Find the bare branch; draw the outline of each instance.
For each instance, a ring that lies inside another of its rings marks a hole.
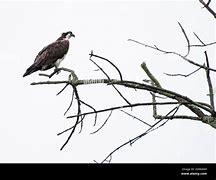
[[[216,42],[211,42],[213,43],[208,43],[204,45],[195,45],[197,44],[193,45],[190,45],[190,47],[203,47],[207,46],[214,45],[216,44]]]
[[[62,93],[66,88],[69,84],[68,82],[56,95],[58,95]]]
[[[200,108],[212,114],[212,109],[209,109],[209,108],[191,100],[191,99],[187,97],[169,90],[162,88],[155,87],[147,84],[135,82],[133,81],[119,81],[114,79],[112,80],[102,79],[104,83],[106,83],[110,85],[114,85],[115,84],[123,86],[130,88],[144,90],[151,92],[157,93],[176,100],[180,103],[186,103],[185,106],[187,107],[198,116],[201,117],[205,116],[205,114],[198,108]],[[65,84],[69,83],[74,86],[81,85],[85,85],[85,81],[87,80],[77,80],[76,82],[72,83],[73,82],[63,81],[48,81],[44,82],[32,83],[32,85],[45,84],[60,84],[65,83]],[[131,107],[133,106],[129,105],[127,106]]]
[[[51,84],[68,84],[68,81],[44,81],[40,82],[34,82],[30,84],[32,85],[38,85]]]
[[[173,105],[178,104],[181,102],[158,102],[154,103],[150,102],[151,103],[137,103],[129,105],[119,106],[108,108],[95,111],[97,112],[93,111],[84,113],[77,115],[79,114],[70,116],[66,117],[68,118],[74,118],[78,116],[87,115],[96,113],[100,113],[108,111],[120,109],[127,108],[135,107],[140,106],[144,106],[159,105]],[[186,105],[187,104],[191,104],[190,102],[186,102],[185,104],[184,102],[182,103],[180,103]]]
[[[201,117],[205,116],[205,114],[198,108],[200,108],[207,111],[207,112],[212,113],[212,110],[196,102],[195,102],[186,96],[182,96],[182,95],[172,91],[162,88],[160,88],[148,85],[148,84],[141,83],[129,81],[128,81],[117,82],[119,81],[113,83],[116,84],[122,85],[129,88],[133,87],[133,88],[146,90],[149,91],[163,95],[172,99],[174,99],[180,102],[181,103],[182,103],[186,102],[191,104],[185,104],[186,108],[187,107],[198,116]]]
[[[90,61],[91,61],[103,72],[108,79],[109,80],[111,80],[109,76],[107,74],[96,62],[91,59],[91,55],[90,57]],[[130,105],[130,103],[121,93],[113,84],[111,84],[113,87],[124,100],[126,103]],[[121,81],[122,81],[122,80],[121,79]]]
[[[155,93],[150,92],[151,95],[154,94],[155,98],[163,99],[167,99],[167,97],[164,97],[163,95],[163,97],[155,94]],[[152,102],[154,102],[153,100]],[[155,100],[155,102],[156,102],[156,101]]]
[[[156,115],[156,117],[154,118],[159,119],[188,119],[192,120],[203,121],[201,118],[192,116],[179,115],[175,116],[171,115],[173,116],[166,116]],[[72,129],[73,128],[75,127],[73,126],[57,134],[58,135],[60,135]],[[136,119],[141,121],[142,121],[142,122],[147,124],[146,122],[134,116],[133,115],[132,117]],[[77,124],[81,123],[82,120],[80,120]],[[127,114],[127,112],[122,110],[121,111],[126,113]],[[148,124],[149,127],[153,126],[149,124]],[[128,116],[129,115],[131,116],[130,114],[128,112]],[[207,120],[206,123],[208,123]],[[157,104],[159,103],[154,103]],[[85,113],[84,115],[86,115]]]
[[[102,79],[104,83],[106,83],[112,85],[116,84],[130,88],[136,89],[140,89],[145,90],[163,95],[172,99],[174,99],[180,102],[181,103],[189,103],[192,105],[186,104],[185,106],[189,108],[189,109],[200,117],[202,117],[206,115],[199,109],[197,108],[200,108],[212,114],[212,109],[209,109],[209,108],[198,103],[193,101],[189,98],[185,96],[183,96],[179,94],[166,89],[162,88],[155,87],[147,84],[135,82],[133,81],[124,81],[112,80]],[[68,81],[44,81],[46,82],[42,82],[32,83],[32,85],[51,84],[60,84],[65,83],[65,84],[69,83]],[[75,86],[80,85],[85,85],[85,81],[87,80],[78,80],[74,83],[70,82],[70,85],[71,84]],[[130,107],[131,107],[131,105],[127,105]]]
[[[33,85],[37,85],[52,84],[73,84],[75,86],[82,85],[97,84],[101,83],[102,84],[108,84],[115,81],[119,81],[120,80],[112,79],[82,79],[84,80],[79,80],[73,81],[69,80],[65,81],[48,81],[34,82],[30,84]]]
[[[214,111],[215,111],[214,102],[214,94],[212,84],[210,74],[210,72],[207,68],[206,73],[206,75],[208,84],[209,90],[210,103],[213,110]],[[206,51],[204,52],[205,54],[207,67],[209,68],[209,62],[207,52]],[[214,113],[215,115],[215,112]]]
[[[100,128],[99,128],[95,131],[89,134],[93,134],[96,133],[104,127],[104,126],[107,122],[109,118],[110,118],[113,111],[111,109],[110,113]]]
[[[71,101],[67,109],[64,114],[65,116],[66,114],[69,110],[71,107],[73,103],[74,95],[75,94],[74,91],[74,89],[72,92]]]
[[[157,117],[157,105],[153,105],[153,115],[154,119],[156,115]],[[155,93],[151,92],[150,94],[152,95],[152,102],[155,103],[156,103],[156,97]]]
[[[199,0],[199,2],[203,4],[206,9],[214,16],[215,19],[216,17],[216,13],[209,7],[210,1],[208,1],[207,5],[203,0]]]
[[[195,36],[200,42],[203,46],[207,46],[206,45],[199,37],[195,32],[193,32]]]
[[[150,79],[151,81],[151,85],[154,86],[159,87],[157,88],[162,88],[162,87],[159,82],[155,77],[150,71],[147,66],[145,62],[144,61],[141,65],[142,68]],[[156,104],[153,104],[153,118],[156,114],[157,116],[157,108]],[[152,96],[152,102],[155,103],[156,103],[156,96],[154,92],[150,92],[150,93]]]
[[[209,1],[207,2],[205,7],[210,5],[211,0],[207,0]]]
[[[50,78],[57,73],[57,74],[62,70],[68,72],[70,72],[74,77],[78,79],[74,71],[70,69],[62,67],[60,68],[55,68],[53,72],[49,75],[41,73],[40,72],[39,76],[44,76]]]
[[[110,157],[117,151],[126,145],[130,144],[131,145],[139,139],[146,135],[150,132],[152,132],[150,131],[164,119],[162,119],[160,120],[154,124],[143,133],[139,135],[124,143],[116,148],[110,153],[109,153],[101,163],[102,163],[106,162],[109,157]],[[166,116],[170,116],[168,115],[170,114],[174,111],[175,111],[177,107],[176,107],[173,109],[168,113],[167,114]]]
[[[187,42],[187,47],[188,49],[186,55],[183,57],[187,57],[189,55],[190,51],[190,43],[189,38],[188,38],[186,33],[184,29],[180,23],[179,21],[178,23],[184,35]]]
[[[72,129],[73,128],[75,127],[73,126],[69,128],[68,128],[65,130],[57,134],[57,136],[61,135],[66,132]],[[80,121],[79,122],[80,124]]]
[[[80,116],[78,115],[81,114],[81,107],[80,109],[81,104],[80,104],[78,92],[76,86],[73,86],[73,88],[77,101],[77,107],[78,105],[77,113],[78,117],[77,115],[77,119],[73,128],[72,129],[72,130],[64,144],[62,146],[60,150],[64,150],[63,149],[69,141],[73,134],[74,133],[79,121]]]
[[[139,44],[152,49],[156,50],[160,52],[162,52],[166,54],[173,54],[180,57],[184,60],[191,64],[204,69],[208,68],[204,66],[191,60],[176,52],[171,51],[167,51],[160,49],[159,48],[155,46],[151,46],[140,42],[132,39],[128,39],[128,41],[131,41]],[[215,72],[216,72],[216,69],[210,68],[208,69]]]
[[[50,78],[57,73],[57,75],[60,71],[60,68],[55,68],[53,72],[49,75],[41,73],[40,72],[39,76],[44,76]]]
[[[196,102],[203,106],[205,106],[210,109],[212,109],[211,105],[208,104],[203,102]]]
[[[188,77],[193,74],[194,74],[200,70],[202,68],[200,67],[198,68],[194,71],[190,73],[185,75],[183,74],[174,74],[164,73],[165,75],[172,76],[179,76]]]
[[[147,126],[151,127],[151,125],[144,121],[139,118],[138,118],[133,115],[132,115],[129,113],[123,110],[119,110],[123,112],[134,119],[135,119],[145,124],[145,125],[149,125]]]
[[[99,113],[104,112],[111,111],[123,108],[127,108],[131,107],[129,105],[125,105],[125,106],[114,107],[100,110],[98,110],[95,112],[96,111],[84,113],[77,115],[75,115],[67,117],[68,118],[74,118],[78,116],[83,116],[91,114]],[[154,102],[156,103],[146,103],[132,104],[133,107],[140,106],[138,105],[142,106],[157,105],[171,105],[180,104],[177,102],[167,102],[163,103],[159,102]],[[74,126],[73,126],[69,128],[68,128],[65,130],[57,134],[58,135],[60,135],[74,128]],[[77,123],[78,124],[82,122],[82,119]],[[188,104],[186,103],[181,103],[184,104]]]
[[[193,120],[202,121],[202,119],[198,117],[192,116],[181,115],[171,116],[164,116],[158,115],[154,117],[157,119],[184,119]]]
[[[156,86],[160,88],[161,88],[161,86],[159,82],[150,71],[147,66],[145,62],[144,61],[141,65],[142,68],[151,80],[154,84]]]
[[[85,105],[90,108],[94,111],[95,117],[94,125],[93,126],[97,125],[96,124],[97,118],[97,112],[95,108],[94,108],[90,105],[84,102],[79,99],[79,101]]]
[[[82,117],[81,115],[81,120],[77,122],[78,125],[80,121],[81,124],[79,134],[82,132],[83,126],[83,121],[85,117],[85,115],[83,115]]]
[[[196,38],[198,39],[201,44],[202,45],[190,45],[190,47],[203,47],[212,45],[216,44],[216,42],[208,43],[204,43],[195,32],[193,32]]]
[[[61,132],[57,134],[58,136],[61,135],[66,132],[72,129],[77,125],[78,125],[80,122],[81,124],[84,119],[83,118],[77,122],[77,124],[69,128],[68,128]]]
[[[165,125],[169,120],[173,119],[173,118],[178,111],[181,105],[182,104],[179,105],[172,110],[169,112],[171,113],[169,113],[165,116],[161,116],[160,120],[162,120],[166,119],[167,120],[163,122],[163,123],[156,127],[150,130],[148,133],[153,131]],[[173,113],[172,112],[174,113],[170,116],[169,115],[169,114]],[[169,118],[164,118],[166,117],[171,117]]]
[[[96,57],[100,59],[104,60],[111,64],[117,71],[120,77],[121,82],[123,80],[121,72],[116,65],[109,60],[103,57],[93,54],[93,51],[92,50],[90,54],[89,54],[91,59],[91,57]]]

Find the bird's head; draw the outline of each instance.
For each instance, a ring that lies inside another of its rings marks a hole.
[[[61,36],[62,36],[63,39],[70,39],[71,37],[75,37],[75,35],[70,31],[66,32],[63,32]]]
[[[66,32],[63,32],[59,38],[56,40],[68,40],[72,37],[75,37],[75,35],[70,31]]]

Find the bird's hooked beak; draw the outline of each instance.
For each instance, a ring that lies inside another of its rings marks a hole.
[[[75,37],[75,36],[72,32],[71,37]]]

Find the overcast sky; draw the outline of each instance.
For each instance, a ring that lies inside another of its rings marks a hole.
[[[179,77],[168,77],[163,73],[180,73],[185,74],[195,71],[195,67],[174,56],[162,54],[126,40],[131,38],[170,51],[176,51],[182,54],[187,52],[186,41],[177,22],[182,24],[190,38],[191,43],[195,44],[199,43],[192,33],[197,33],[204,42],[215,42],[215,20],[201,5],[197,0],[192,1],[68,1],[60,2],[56,1],[38,2],[4,2],[0,1],[0,20],[1,24],[0,43],[0,63],[1,67],[0,76],[1,85],[0,102],[1,109],[0,124],[0,162],[85,162],[102,161],[106,155],[123,143],[145,131],[147,126],[119,111],[114,111],[106,125],[96,134],[89,134],[101,126],[110,113],[99,114],[97,126],[93,128],[94,116],[87,116],[82,131],[79,135],[80,125],[63,151],[59,150],[67,138],[68,134],[57,136],[59,132],[73,125],[74,120],[65,118],[64,113],[70,103],[71,91],[70,86],[59,96],[55,95],[64,85],[30,86],[31,82],[48,80],[44,77],[38,76],[38,72],[24,78],[22,76],[27,68],[32,64],[36,55],[43,47],[57,39],[63,31],[72,31],[76,37],[71,39],[69,52],[61,66],[73,69],[76,73],[79,79],[105,78],[103,74],[89,61],[89,54],[92,49],[96,54],[112,60],[120,69],[125,79],[140,82],[147,77],[140,67],[141,62],[145,61],[152,72],[158,79],[163,87],[190,97],[196,101],[202,101],[209,104],[207,83],[204,70],[199,72],[187,78]],[[126,146],[113,155],[112,162],[155,162],[216,162],[216,136],[215,129],[201,122],[180,119],[169,121],[166,125],[144,137],[131,146]],[[112,88],[105,85],[86,85],[78,88],[81,99],[98,109],[121,105],[125,105],[125,103]],[[204,50],[208,50],[211,66],[216,69],[215,58],[215,45],[207,48],[193,48],[189,57],[200,64],[204,63]],[[137,92],[131,89],[119,88],[124,95],[132,102],[151,102],[151,97],[148,92]],[[140,107],[132,111],[124,110],[152,124],[156,122],[152,117],[152,107]],[[118,78],[118,74],[106,63],[98,61],[112,78]],[[52,80],[67,80],[67,74],[61,73]],[[160,113],[164,115],[169,112],[170,108],[158,108]],[[181,108],[179,114],[191,114],[186,109]],[[67,115],[72,115],[77,112],[75,105]],[[83,106],[83,112],[92,110]],[[215,77],[213,81],[215,89]]]

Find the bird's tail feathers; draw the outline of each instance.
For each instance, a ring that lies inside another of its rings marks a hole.
[[[34,72],[38,71],[38,69],[36,65],[34,64],[32,64],[26,71],[23,76],[24,77],[33,73]]]

